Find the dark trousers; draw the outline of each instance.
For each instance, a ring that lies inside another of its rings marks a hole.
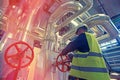
[[[86,80],[86,79],[73,77],[74,76],[70,76],[69,75],[68,80]]]

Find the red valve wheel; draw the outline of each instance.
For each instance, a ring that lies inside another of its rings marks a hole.
[[[34,57],[34,53],[32,48],[26,43],[22,41],[18,41],[20,42],[16,42],[10,45],[5,51],[4,57],[7,64],[14,68],[22,68],[27,66],[30,65],[30,64],[32,61]]]
[[[56,65],[58,69],[62,72],[66,72],[70,70],[70,59],[69,61],[67,56],[58,55],[56,61]]]

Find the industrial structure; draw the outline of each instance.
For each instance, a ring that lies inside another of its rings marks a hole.
[[[120,75],[119,77],[120,69],[120,34],[119,32],[120,28],[120,8],[119,10],[120,4],[119,6],[120,1],[118,0],[64,0],[0,0],[0,71],[0,80],[68,80],[69,71],[70,63],[66,56],[64,57],[59,56],[59,54],[64,47],[73,39],[74,39],[76,29],[81,25],[84,24],[88,25],[89,29],[89,32],[93,33],[96,37],[99,43],[103,53],[102,53],[106,62],[106,64],[109,70],[111,78],[111,80],[120,80]],[[113,77],[112,73],[117,73],[117,76]]]

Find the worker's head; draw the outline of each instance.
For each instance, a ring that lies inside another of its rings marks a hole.
[[[85,25],[80,26],[76,31],[76,35],[80,35],[80,34],[88,31],[88,29],[87,25],[83,24]]]

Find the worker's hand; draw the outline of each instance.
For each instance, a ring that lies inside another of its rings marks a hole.
[[[63,57],[63,55],[67,55],[67,52],[66,54],[64,49],[59,52],[61,56],[62,55]]]
[[[63,53],[62,53],[58,54],[62,56],[67,55]]]

